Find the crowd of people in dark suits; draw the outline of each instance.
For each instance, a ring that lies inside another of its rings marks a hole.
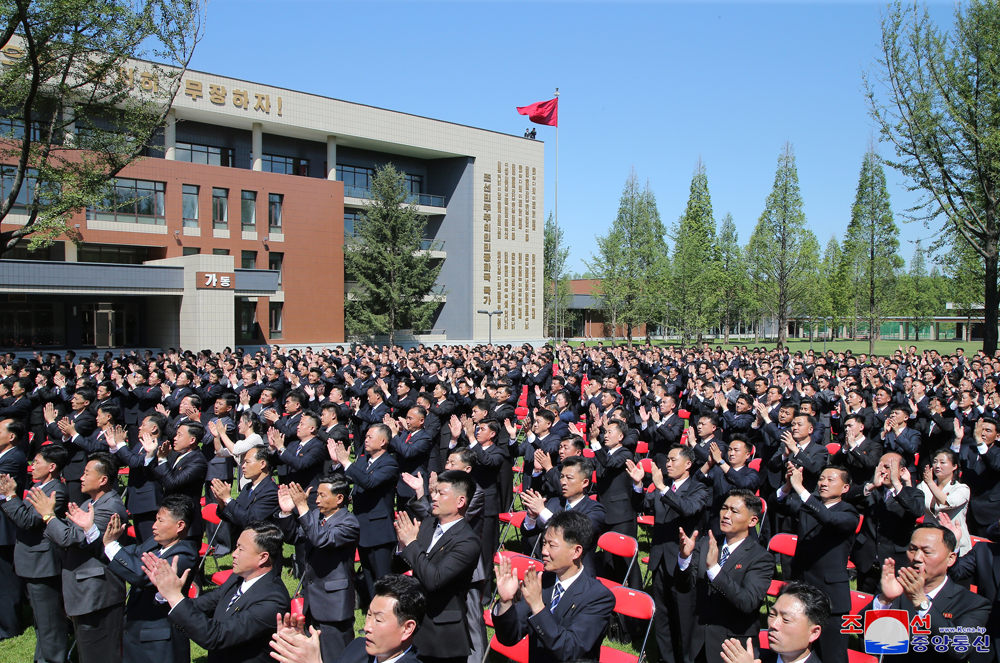
[[[622,660],[602,644],[609,633],[662,663],[863,662],[853,616],[872,610],[902,610],[917,626],[900,661],[1000,662],[995,636],[1000,634],[1000,448],[1000,358],[903,348],[888,357],[739,347],[569,346],[440,346],[224,351],[0,356],[0,639],[18,636],[31,619],[38,663],[189,663],[192,641],[207,650],[209,663],[401,663],[426,662],[481,663],[490,653],[524,663]],[[281,576],[286,566],[298,585],[291,596]]]

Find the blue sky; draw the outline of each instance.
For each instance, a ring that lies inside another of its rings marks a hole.
[[[559,220],[571,248],[570,269],[581,272],[595,247],[594,236],[606,232],[616,214],[622,188],[631,168],[652,186],[664,222],[671,225],[684,210],[692,174],[699,157],[706,164],[716,221],[730,211],[745,244],[761,212],[772,184],[778,154],[787,140],[794,148],[808,223],[824,246],[832,233],[841,238],[848,223],[862,157],[874,132],[862,91],[862,72],[874,66],[884,2],[691,3],[657,2],[354,2],[275,0],[210,0],[206,34],[191,65],[195,69],[519,135],[529,124],[513,107],[551,98],[555,88],[560,87]],[[915,201],[899,173],[887,171],[905,259],[913,254],[912,240],[930,238],[936,229],[902,221],[902,212]],[[546,209],[554,208],[555,128],[538,126],[538,138],[546,141]],[[931,3],[932,17],[948,26],[954,13],[950,2]]]

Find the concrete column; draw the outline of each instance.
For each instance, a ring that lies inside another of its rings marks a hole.
[[[168,112],[164,129],[165,160],[176,160],[176,117],[175,112],[172,108]]]
[[[63,107],[63,118],[66,124],[64,130],[64,144],[68,147],[73,147],[76,143],[75,110],[70,104]]]
[[[252,126],[252,170],[257,171],[262,171],[262,124],[254,122]]]
[[[64,241],[65,262],[78,262],[78,247],[74,242],[70,241]]]
[[[327,178],[329,180],[336,180],[337,138],[331,135],[327,137],[327,167],[328,171]]]

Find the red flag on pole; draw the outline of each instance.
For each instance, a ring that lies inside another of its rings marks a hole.
[[[519,114],[528,116],[530,121],[537,124],[552,126],[558,126],[558,97],[549,101],[539,102],[523,107],[516,107]]]

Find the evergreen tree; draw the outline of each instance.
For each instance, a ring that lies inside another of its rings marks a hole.
[[[844,256],[841,246],[835,236],[831,235],[825,248],[819,271],[819,300],[818,305],[819,317],[826,319],[828,334],[835,328],[842,316],[840,310],[846,299],[843,295],[842,289],[845,285],[842,283]]]
[[[746,265],[737,230],[731,214],[727,213],[720,223],[717,244],[717,278],[715,286],[719,301],[718,312],[719,323],[722,328],[724,343],[728,345],[731,327],[738,322],[747,308],[750,285],[747,278]]]
[[[793,150],[790,143],[786,143],[779,158],[773,188],[766,201],[766,205],[748,244],[747,253],[750,277],[755,286],[758,297],[765,310],[777,321],[778,328],[777,343],[784,346],[787,335],[787,323],[790,312],[808,294],[810,270],[816,269],[818,246],[814,235],[806,227]]]
[[[429,251],[421,249],[426,219],[418,213],[414,204],[405,204],[409,194],[404,174],[390,164],[377,170],[371,183],[371,197],[355,225],[355,235],[344,248],[345,280],[357,283],[348,292],[345,303],[345,324],[350,334],[361,335],[388,333],[390,346],[395,343],[395,331],[405,328],[424,330],[429,327],[434,312],[440,303],[440,295],[430,295],[442,266],[435,263]]]
[[[857,272],[853,279],[855,286],[853,296],[856,302],[855,308],[859,317],[867,321],[869,328],[869,354],[873,353],[876,334],[894,302],[897,270],[904,264],[899,254],[899,231],[894,222],[883,168],[873,148],[864,155],[851,216],[844,242],[844,251],[851,265]]]
[[[701,340],[703,334],[714,323],[714,303],[718,290],[715,254],[715,225],[706,170],[703,162],[699,159],[691,183],[686,212],[679,218],[673,234],[674,247],[672,259],[671,302],[674,308],[682,344],[693,339]]]
[[[911,260],[908,273],[905,278],[905,287],[899,299],[901,306],[901,315],[908,319],[910,325],[914,327],[915,340],[920,341],[920,328],[929,325],[933,322],[933,316],[937,313],[938,299],[936,284],[928,275],[926,255],[920,240],[916,240],[914,254]]]
[[[982,312],[975,307],[982,304],[983,282],[985,275],[985,264],[983,258],[963,239],[955,233],[945,233],[944,242],[950,250],[938,261],[946,278],[948,298],[954,305],[957,314],[967,316],[963,340],[969,340],[973,315],[980,317]]]
[[[566,334],[566,330],[571,329],[574,315],[569,308],[572,301],[572,296],[569,276],[565,270],[571,247],[564,245],[564,228],[556,229],[554,217],[551,212],[544,226],[544,288],[543,327],[545,334],[560,339]],[[556,329],[556,319],[558,319],[558,329]]]

